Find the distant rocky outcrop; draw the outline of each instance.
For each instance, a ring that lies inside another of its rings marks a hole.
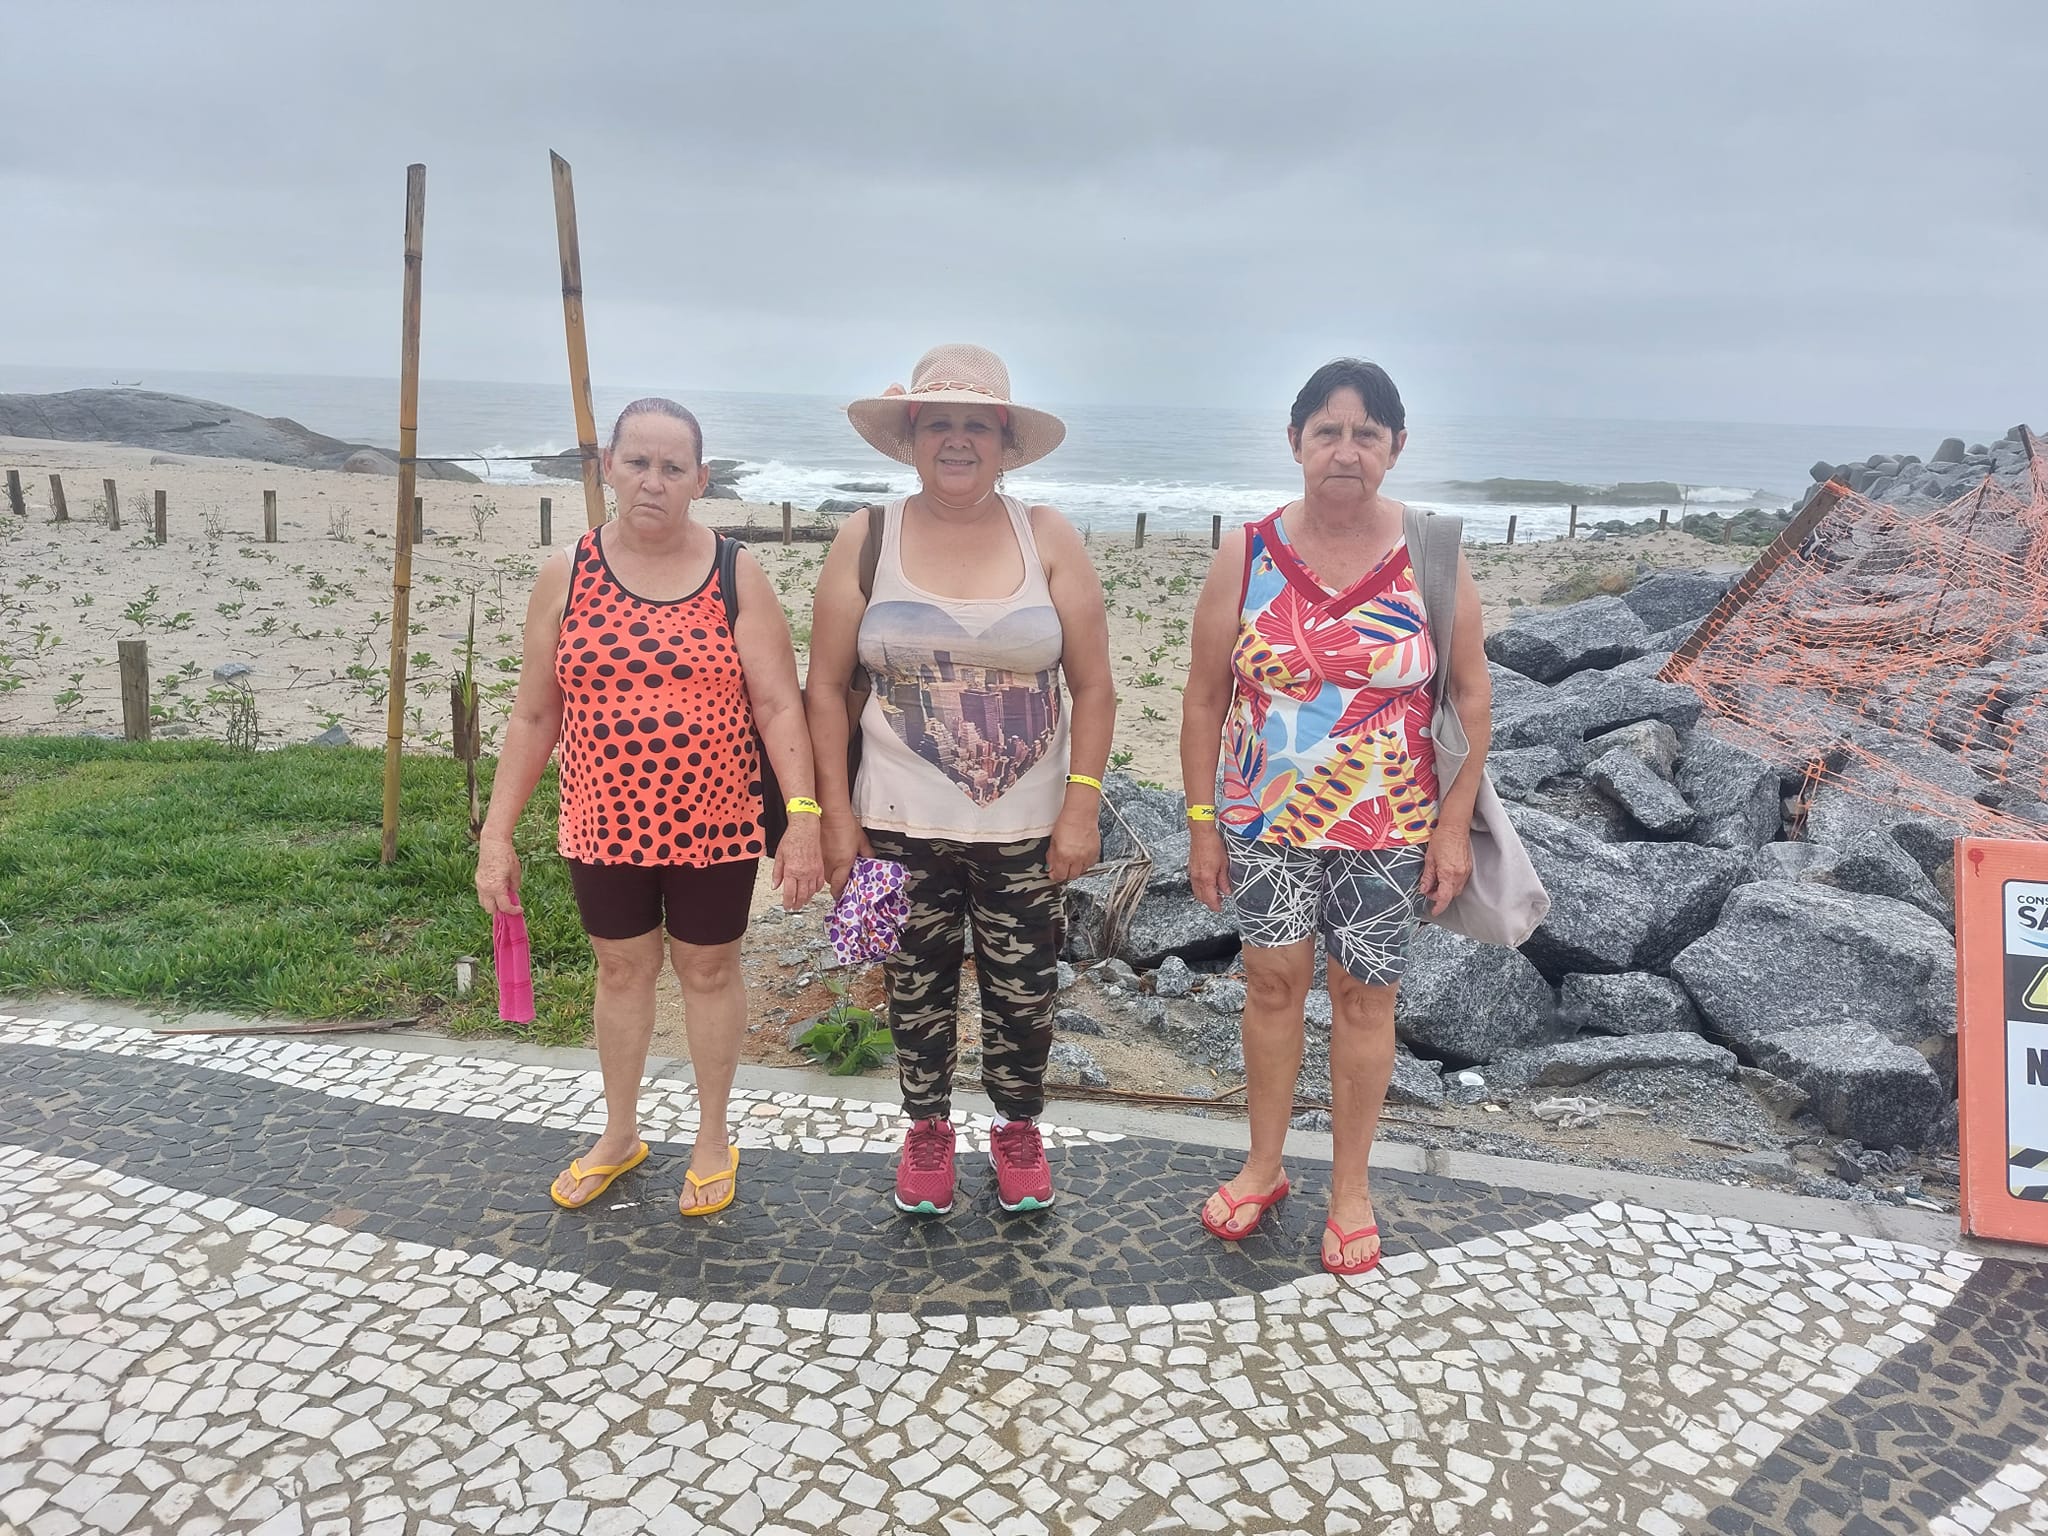
[[[266,418],[219,403],[155,391],[123,388],[74,390],[60,393],[0,395],[0,436],[75,442],[107,442],[190,455],[238,458],[302,468],[397,474],[396,451],[347,442],[320,434],[289,418]],[[480,477],[456,465],[422,462],[417,466],[420,478],[476,483]]]
[[[742,467],[742,461],[723,458],[706,460],[711,476],[703,499],[745,499],[737,484],[738,477],[749,472]],[[534,473],[547,478],[574,481],[581,480],[581,458],[578,452],[571,451],[532,459],[527,462]]]

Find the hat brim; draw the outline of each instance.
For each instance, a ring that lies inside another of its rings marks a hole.
[[[845,408],[855,430],[882,454],[907,465],[913,462],[907,405],[943,402],[986,407],[998,406],[1008,413],[1011,444],[1006,447],[999,467],[1011,471],[1050,455],[1061,443],[1067,431],[1064,422],[1047,412],[1009,402],[992,401],[987,396],[964,390],[939,390],[923,393],[869,397],[853,401]]]

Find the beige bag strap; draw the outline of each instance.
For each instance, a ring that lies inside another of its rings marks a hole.
[[[1457,609],[1456,586],[1463,518],[1452,515],[1421,512],[1409,507],[1404,516],[1404,534],[1421,593],[1432,646],[1444,663],[1437,668],[1431,686],[1437,702],[1441,706],[1448,675],[1448,662]]]

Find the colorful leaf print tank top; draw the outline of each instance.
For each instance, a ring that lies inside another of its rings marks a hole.
[[[736,643],[729,631],[716,562],[697,591],[674,601],[645,600],[622,587],[606,559],[599,529],[584,533],[574,550],[569,593],[558,636],[554,670],[561,690],[559,851],[566,859],[602,864],[702,866],[763,856],[762,787],[751,709]]]
[[[1373,850],[1428,842],[1437,820],[1438,791],[1430,732],[1433,709],[1429,684],[1437,663],[1406,542],[1346,591],[1332,595],[1302,564],[1275,514],[1246,528],[1247,557],[1238,636],[1233,652],[1234,696],[1225,731],[1218,820],[1237,836],[1303,846]]]

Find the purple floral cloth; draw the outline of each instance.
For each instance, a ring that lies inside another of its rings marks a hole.
[[[879,960],[898,951],[902,926],[908,914],[904,867],[893,862],[857,857],[844,888],[827,920],[828,935],[841,964],[857,964]]]

